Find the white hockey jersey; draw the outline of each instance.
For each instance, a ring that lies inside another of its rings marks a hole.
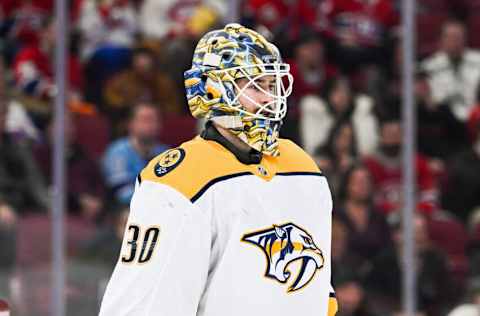
[[[105,293],[100,312],[102,316],[121,316],[126,315],[191,316],[300,315],[305,316],[334,315],[338,307],[330,282],[331,265],[330,258],[332,200],[326,180],[310,157],[291,141],[280,140],[280,157],[263,156],[258,163],[245,164],[218,142],[198,137],[176,148],[169,150],[152,160],[139,176],[132,202],[121,254]]]

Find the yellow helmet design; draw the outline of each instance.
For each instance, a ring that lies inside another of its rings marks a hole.
[[[288,64],[283,63],[279,52],[275,45],[269,42],[260,34],[239,24],[227,24],[223,29],[210,32],[203,36],[197,45],[193,57],[192,68],[184,73],[187,99],[190,110],[193,116],[197,118],[204,117],[230,130],[253,148],[265,154],[274,156],[278,155],[278,140],[279,130],[287,109],[287,97],[291,94],[293,81]],[[266,94],[271,102],[260,103],[243,93],[248,87],[253,87]],[[257,109],[253,112],[247,111],[238,100],[243,94]],[[273,78],[274,88],[266,90],[257,82],[267,76]],[[248,79],[247,83],[242,88],[237,84],[238,79]]]

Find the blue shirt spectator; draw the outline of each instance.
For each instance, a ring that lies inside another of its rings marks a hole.
[[[166,145],[160,144],[156,144],[152,149],[147,157],[142,157],[133,146],[129,138],[125,137],[112,143],[108,148],[102,162],[104,173],[109,187],[114,191],[116,199],[123,204],[128,204],[133,193],[135,180],[137,176],[150,160],[168,148]]]
[[[152,158],[166,150],[168,146],[157,142],[160,125],[160,121],[157,108],[151,105],[142,103],[134,107],[130,116],[128,128],[129,134],[128,136],[117,140],[110,144],[106,151],[102,160],[102,167],[106,183],[117,202],[124,204],[129,204],[134,189],[136,177]]]

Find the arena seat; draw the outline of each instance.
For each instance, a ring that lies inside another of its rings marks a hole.
[[[74,121],[76,125],[76,135],[78,143],[82,146],[91,159],[95,160],[95,161],[99,159],[103,153],[110,140],[110,126],[108,120],[104,116],[99,113],[91,115],[85,115],[81,114],[75,115]]]
[[[428,222],[430,237],[435,246],[444,251],[448,258],[450,268],[456,281],[462,283],[467,275],[468,269],[468,261],[465,253],[469,237],[466,229],[462,223],[446,212],[433,213]]]
[[[17,237],[17,244],[16,265],[22,267],[29,266],[33,266],[50,262],[52,258],[51,237],[51,218],[45,214],[34,214],[20,217],[18,224]],[[94,229],[94,225],[74,216],[67,216],[65,223],[65,230],[67,237],[66,243],[68,256],[76,253],[84,240],[92,236]]]
[[[193,138],[196,134],[196,126],[197,120],[190,115],[166,114],[163,119],[163,125],[159,136],[159,140],[163,143],[167,144],[173,147],[180,145],[181,143],[189,140]]]

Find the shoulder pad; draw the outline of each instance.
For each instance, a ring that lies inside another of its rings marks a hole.
[[[320,171],[314,160],[301,148],[296,144],[290,140],[286,139],[280,139],[279,147],[280,155],[277,162],[278,166],[277,173],[294,172],[307,172],[320,173]]]
[[[249,171],[248,166],[244,165],[237,161],[234,156],[220,145],[213,141],[207,141],[200,138],[184,143],[180,147],[168,150],[155,158],[148,164],[140,174],[141,181],[151,181],[164,184],[174,188],[186,197],[190,199],[212,180],[221,177],[244,173]]]

